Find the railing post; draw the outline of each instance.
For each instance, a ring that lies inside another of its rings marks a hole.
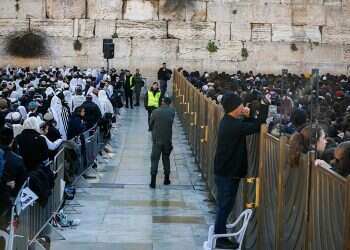
[[[346,198],[345,212],[345,216],[344,221],[346,222],[345,225],[345,231],[344,240],[345,238],[344,245],[344,250],[350,250],[350,222],[349,224],[350,218],[350,176],[348,176],[347,179]]]
[[[265,161],[266,145],[266,136],[268,131],[267,127],[264,123],[261,127],[260,133],[259,150],[259,166],[258,175],[260,182],[260,186],[259,190],[257,190],[259,193],[259,199],[261,203],[264,199],[262,188],[264,184],[264,172],[263,170]],[[257,210],[257,228],[258,226],[257,233],[257,248],[262,250],[266,250],[262,247],[261,238],[261,228],[258,224],[262,221],[261,219],[261,215],[262,217],[259,207]]]
[[[277,206],[276,227],[275,244],[276,250],[281,249],[283,249],[282,243],[283,237],[283,219],[284,201],[283,203],[284,195],[284,178],[283,180],[284,169],[286,166],[286,155],[287,139],[285,136],[281,136],[279,140],[279,154],[277,167],[278,167],[277,171],[278,177],[277,175],[278,180],[277,187],[277,203],[276,201]]]

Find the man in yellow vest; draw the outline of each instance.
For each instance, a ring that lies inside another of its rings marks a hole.
[[[148,112],[148,125],[150,125],[150,120],[151,115],[154,110],[160,107],[161,103],[161,93],[159,89],[159,84],[156,82],[154,82],[151,87],[147,92],[145,95],[144,102],[145,107]],[[149,132],[150,130],[150,126],[149,127]]]
[[[135,79],[131,73],[129,72],[131,71],[127,71],[126,74],[126,79],[124,84],[125,96],[126,108],[129,108],[129,102],[130,104],[131,109],[133,109],[133,93],[135,86]]]

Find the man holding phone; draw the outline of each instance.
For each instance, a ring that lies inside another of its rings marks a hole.
[[[240,179],[245,177],[247,173],[248,163],[246,145],[246,136],[259,132],[261,124],[266,121],[268,109],[267,100],[262,101],[257,117],[252,117],[249,108],[243,106],[241,98],[236,94],[229,92],[224,95],[222,99],[222,104],[225,114],[220,123],[218,131],[218,139],[214,163],[215,182],[217,186],[217,211],[215,225],[215,234],[226,234],[226,222],[229,215],[232,210],[239,185]],[[238,243],[230,241],[228,238],[221,238],[217,240],[216,248],[223,249],[234,249],[238,247]]]

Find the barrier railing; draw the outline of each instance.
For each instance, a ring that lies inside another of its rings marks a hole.
[[[65,175],[65,170],[67,162],[67,158],[65,155],[66,150],[63,147],[56,155],[53,162],[50,166],[51,169],[56,175],[54,186],[51,194],[48,198],[46,205],[42,206],[37,202],[21,211],[18,210],[18,206],[15,205],[12,209],[9,239],[6,250],[18,249],[19,250],[25,250],[37,244],[41,244],[37,241],[39,236],[48,230],[48,232],[54,230],[50,224],[50,220],[55,216],[61,207],[64,201]],[[105,141],[99,127],[97,126],[85,132],[79,137],[73,139],[69,142],[75,145],[76,152],[78,152],[79,163],[75,170],[75,179],[77,179],[89,169],[93,166],[99,152],[105,144]],[[28,181],[23,186],[22,190],[27,187]],[[13,228],[16,223],[17,227]],[[22,194],[20,190],[19,195]],[[17,200],[21,198],[18,196]]]
[[[245,249],[277,249],[299,249],[322,250],[337,249],[350,250],[350,176],[346,179],[336,174],[328,168],[314,166],[312,151],[301,156],[299,167],[291,167],[289,161],[289,152],[288,139],[283,136],[277,138],[267,133],[266,127],[262,125],[261,134],[246,137],[248,157],[248,178],[241,181],[236,200],[231,216],[235,218],[247,207],[256,209],[247,230],[245,242]],[[217,129],[223,113],[222,108],[204,95],[183,77],[181,73],[174,70],[174,105],[182,123],[196,158],[209,189],[214,198],[216,197],[216,187],[214,181],[214,168],[213,164],[217,140]]]

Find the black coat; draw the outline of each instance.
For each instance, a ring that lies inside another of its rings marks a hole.
[[[0,146],[1,149],[4,150],[5,154],[5,162],[3,175],[1,179],[5,184],[11,181],[15,181],[15,189],[10,191],[13,197],[17,196],[18,191],[20,190],[25,181],[27,177],[27,172],[25,168],[24,162],[21,156],[11,151],[9,147],[4,146]]]
[[[39,133],[34,130],[30,129],[24,129],[15,139],[16,146],[16,151],[23,159],[25,165],[28,171],[35,170],[41,164],[49,158],[49,152],[47,144],[45,139]]]
[[[167,81],[170,80],[172,73],[172,71],[168,69],[165,69],[165,70],[162,68],[160,68],[158,72],[158,80],[163,80]]]
[[[102,115],[99,107],[98,106],[98,105],[91,101],[86,101],[81,105],[85,110],[85,116],[84,118],[86,122],[86,125],[87,129],[92,128],[102,117]]]
[[[246,144],[246,136],[259,132],[261,124],[266,120],[268,108],[264,105],[261,110],[258,119],[237,119],[225,114],[220,123],[218,131],[218,140],[214,163],[214,171],[215,175],[233,178],[241,178],[245,177],[247,173],[248,163]]]
[[[67,139],[69,140],[77,136],[78,136],[85,131],[85,126],[82,120],[78,115],[74,114],[73,114],[70,119],[68,126],[68,128]]]

